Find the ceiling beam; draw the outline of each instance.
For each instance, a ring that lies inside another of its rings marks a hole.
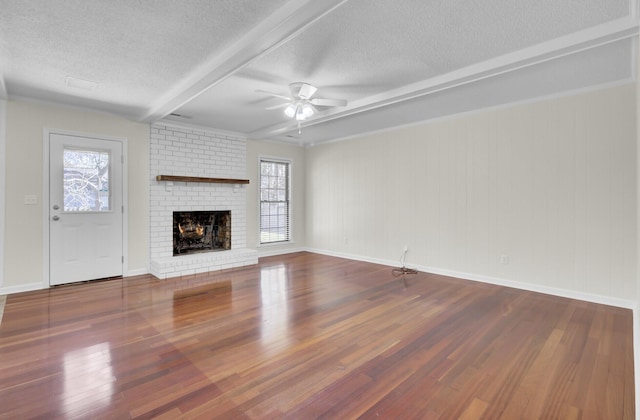
[[[149,123],[159,120],[253,62],[298,35],[308,27],[349,0],[325,0],[321,1],[307,0],[291,0],[223,52],[207,60],[197,69],[175,85],[148,109],[145,115],[140,116],[138,120]]]
[[[456,87],[559,58],[610,43],[637,36],[639,32],[637,20],[627,17],[543,43],[463,68],[438,76],[349,103],[346,107],[333,110],[301,123],[302,128],[376,109]],[[281,135],[298,129],[298,122],[291,120],[249,133],[250,138],[268,138]]]

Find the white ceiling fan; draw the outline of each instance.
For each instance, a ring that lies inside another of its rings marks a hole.
[[[258,91],[278,98],[285,99],[286,103],[266,108],[269,109],[275,109],[285,107],[284,112],[289,118],[294,118],[298,123],[299,134],[300,132],[300,123],[314,115],[318,111],[317,107],[343,107],[347,105],[347,99],[314,98],[313,95],[317,92],[318,88],[310,84],[303,82],[294,82],[289,85],[290,93],[290,97],[266,91]]]

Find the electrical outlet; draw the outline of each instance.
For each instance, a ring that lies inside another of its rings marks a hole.
[[[36,195],[25,195],[24,198],[24,204],[27,205],[37,205],[38,203],[38,196]]]
[[[509,264],[509,256],[505,254],[504,254],[500,256],[500,261],[502,265],[506,265]]]

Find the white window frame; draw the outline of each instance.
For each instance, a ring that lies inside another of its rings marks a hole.
[[[258,186],[257,190],[258,194],[258,246],[262,247],[279,246],[294,243],[293,216],[293,210],[294,206],[292,181],[294,168],[293,161],[289,159],[278,157],[260,155],[258,161]],[[288,240],[272,242],[262,242],[261,227],[261,202],[262,204],[261,195],[262,190],[261,185],[261,170],[262,162],[271,162],[288,164],[289,173],[288,174],[288,201],[289,205],[288,214]]]

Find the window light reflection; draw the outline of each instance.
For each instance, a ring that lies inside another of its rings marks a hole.
[[[260,273],[262,321],[261,326],[261,337],[263,345],[284,344],[289,343],[288,330],[288,279],[285,265],[276,265],[262,268]]]
[[[63,402],[65,414],[71,416],[85,415],[89,412],[110,405],[113,392],[114,376],[112,371],[110,347],[108,343],[101,343],[96,345],[69,352],[64,355],[64,387]]]

